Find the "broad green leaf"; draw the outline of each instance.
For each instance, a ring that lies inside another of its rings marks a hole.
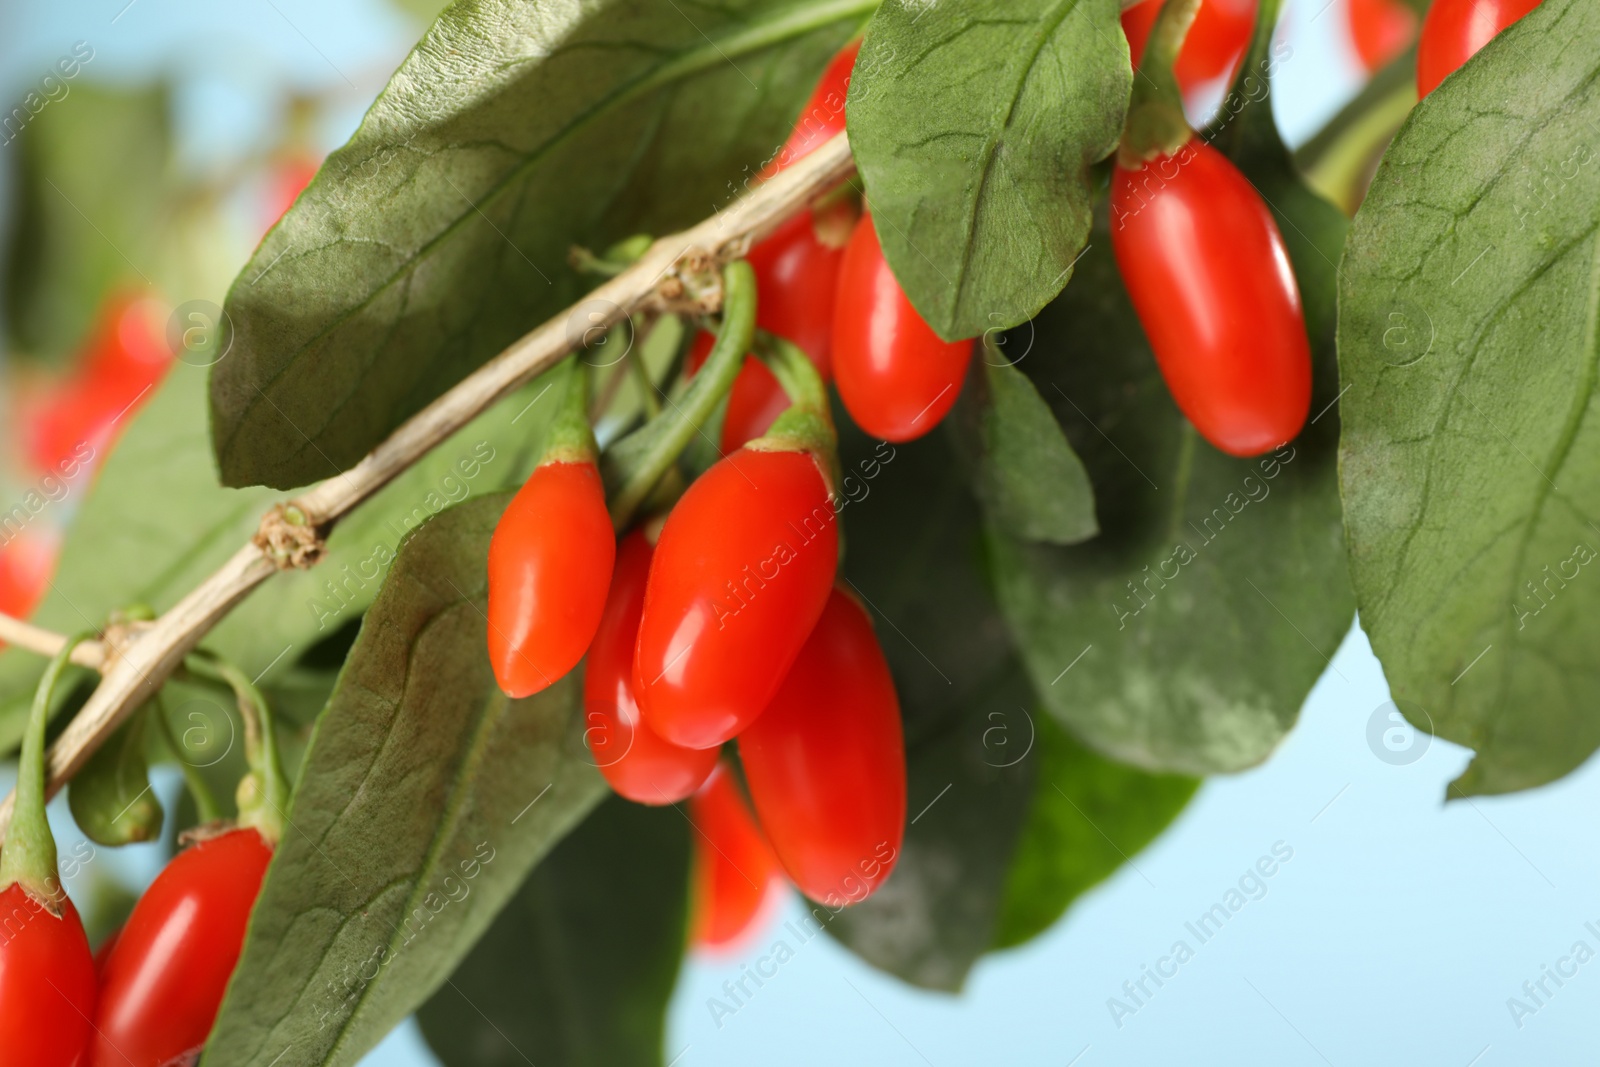
[[[818,920],[847,947],[873,965],[920,986],[958,990],[976,959],[991,946],[1010,853],[1023,823],[1032,790],[1032,761],[1025,758],[1024,707],[1034,702],[982,573],[979,511],[943,433],[897,447],[871,441],[841,421],[843,520],[846,532],[845,578],[868,605],[899,694],[907,738],[909,827],[895,873],[872,898],[835,915],[818,905]]]
[[[41,110],[12,137],[14,122],[6,127],[15,161],[10,240],[6,258],[5,315],[14,349],[51,358],[67,357],[85,338],[105,294],[116,286],[138,289],[158,284],[156,246],[170,218],[165,182],[170,148],[169,93],[161,84],[132,91],[93,84],[95,49],[83,42],[62,57],[76,73],[67,79],[52,66],[50,74],[57,87],[52,99],[37,93]]]
[[[1051,411],[1030,380],[1000,352],[979,348],[975,354],[982,363],[973,367],[956,416],[957,424],[967,424],[970,451],[974,454],[973,485],[991,522],[1019,539],[1064,544],[1083,542],[1098,532],[1089,477]]]
[[[687,818],[678,809],[641,807],[614,796],[603,803],[541,862],[450,980],[418,1012],[424,1036],[445,1067],[524,1067],[528,1062],[569,1067],[659,1067],[664,1062],[665,1016],[684,951],[690,850]]]
[[[647,0],[581,0],[557,5],[487,0],[445,9],[375,103],[351,141],[328,158],[310,187],[269,235],[234,284],[226,305],[238,333],[234,353],[216,366],[212,384],[213,442],[225,484],[288,487],[327,477],[354,463],[398,425],[517,338],[580,297],[590,283],[565,264],[570,245],[602,248],[634,232],[660,233],[698,221],[729,200],[745,175],[774,153],[828,58],[854,33],[877,0],[741,0],[689,8]],[[586,320],[572,324],[576,340],[589,328]]]
[[[1295,720],[1300,705],[1350,625],[1352,606],[1344,565],[1333,457],[1336,430],[1331,345],[1334,269],[1344,218],[1290,176],[1282,149],[1274,145],[1243,167],[1278,214],[1303,297],[1319,376],[1307,429],[1294,443],[1259,459],[1233,460],[1202,442],[1173,405],[1118,276],[1102,211],[1074,283],[1033,325],[1013,332],[1013,344],[1033,347],[1023,366],[1050,402],[1090,474],[1103,536],[1084,546],[1065,548],[1019,542],[998,532],[991,539],[1000,600],[1044,704],[1069,731],[1103,754],[1134,766],[1193,774],[1235,771],[1263,761]]]
[[[917,310],[942,337],[953,340],[1023,323],[1063,289],[1090,228],[1093,187],[1090,166],[1114,150],[1122,130],[1133,78],[1116,0],[887,0],[870,24],[852,80],[848,103],[850,136],[885,256]]]
[[[1074,741],[1047,716],[1027,721],[1036,728],[1037,778],[1029,813],[1010,865],[994,948],[1020,945],[1052,926],[1078,897],[1122,867],[1172,823],[1198,789],[1198,779],[1173,775],[1153,775],[1106,760]]]
[[[1600,418],[1595,397],[1600,347],[1600,30],[1600,9],[1590,2],[1549,0],[1494,41],[1420,104],[1390,147],[1352,230],[1344,263],[1339,328],[1345,419],[1340,461],[1351,566],[1361,617],[1396,699],[1416,726],[1477,750],[1475,760],[1450,789],[1456,795],[1503,793],[1552,781],[1581,764],[1600,744],[1600,676],[1593,651],[1600,633],[1600,585],[1592,565],[1600,551]]]
[[[394,1026],[444,983],[535,864],[604,795],[604,782],[583,755],[579,678],[574,674],[532,698],[514,701],[498,691],[484,651],[487,544],[510,493],[468,501],[427,522],[407,541],[368,614],[330,701],[315,729],[281,841],[255,906],[244,950],[206,1048],[203,1064],[250,1067],[284,1064],[353,1065]]]
[[[263,489],[234,490],[218,487],[206,437],[204,371],[179,362],[143,407],[91,484],[84,475],[68,482],[68,496],[51,507],[64,507],[87,497],[73,520],[51,593],[34,617],[41,625],[65,632],[102,624],[111,609],[138,602],[166,610],[250,539],[267,507],[285,495]],[[339,524],[330,537],[328,558],[310,570],[277,574],[233,610],[206,639],[206,646],[226,656],[268,688],[316,643],[358,617],[375,596],[401,539],[428,517],[470,496],[518,485],[532,467],[558,393],[542,378],[479,417]],[[42,662],[28,652],[0,651],[0,750],[10,750],[17,742]]]
[[[164,816],[162,805],[151,789],[145,751],[147,710],[137,713],[108,738],[73,779],[68,790],[69,807],[77,825],[91,841],[112,847],[155,839],[160,835]]]

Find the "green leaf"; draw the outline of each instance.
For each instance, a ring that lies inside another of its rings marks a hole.
[[[1158,836],[1182,812],[1200,784],[1196,778],[1172,775],[1151,775],[1101,758],[1073,740],[1047,716],[1036,721],[1037,780],[1030,809],[1007,876],[1004,899],[994,943],[995,949],[1020,945],[1051,927],[1078,897],[1116,871]]]
[[[975,454],[974,488],[991,522],[1019,539],[1064,544],[1081,542],[1098,534],[1091,484],[1082,463],[1071,447],[1049,407],[1030,380],[1001,353],[980,347],[977,353],[984,363],[972,369],[955,421],[966,428],[970,451]]]
[[[83,80],[91,68],[80,61],[85,51],[93,64],[92,46],[62,56],[79,69],[73,78],[54,77],[64,95],[50,101],[14,136],[17,165],[10,218],[14,221],[6,256],[5,316],[15,349],[51,358],[66,357],[83,342],[106,292],[119,285],[140,288],[155,284],[156,244],[169,220],[164,186],[171,139],[168,117],[169,93],[162,84],[131,91],[100,86]]]
[[[1145,768],[1199,774],[1240,770],[1263,761],[1297,718],[1298,708],[1350,625],[1352,604],[1344,567],[1333,454],[1336,429],[1331,346],[1334,258],[1345,227],[1341,214],[1294,180],[1276,143],[1243,166],[1277,214],[1303,296],[1318,374],[1310,424],[1297,442],[1253,461],[1229,458],[1200,441],[1170,399],[1116,270],[1103,211],[1074,283],[1033,325],[1032,351],[1024,365],[1051,404],[1090,474],[1103,536],[1071,549],[1023,543],[996,531],[991,540],[1000,601],[1047,709],[1074,735],[1110,758]],[[1013,333],[1020,348],[1028,337],[1025,327]]]
[[[603,248],[624,236],[690,225],[729,199],[736,181],[774,152],[825,62],[857,28],[877,0],[740,0],[690,9],[646,0],[595,0],[559,5],[486,0],[445,9],[374,105],[350,142],[327,159],[313,183],[269,235],[234,284],[226,305],[237,331],[234,353],[216,366],[212,383],[213,441],[225,484],[291,486],[330,476],[351,465],[406,419],[520,336],[580,297],[589,283],[565,265],[570,245]],[[574,339],[587,330],[587,320],[573,324]]]
[[[665,1016],[685,948],[689,853],[688,821],[677,808],[646,808],[612,796],[546,856],[451,979],[417,1014],[426,1040],[446,1067],[524,1067],[528,1062],[570,1067],[657,1067],[664,1062]]]
[[[283,495],[265,489],[219,489],[207,442],[204,371],[179,362],[145,404],[91,485],[86,474],[67,480],[67,496],[50,507],[64,507],[88,495],[73,520],[51,591],[34,620],[61,633],[101,624],[112,609],[138,602],[165,611],[250,539],[263,512]],[[548,378],[541,378],[476,419],[343,521],[329,537],[327,558],[311,570],[279,573],[239,605],[206,637],[206,646],[223,655],[268,687],[319,641],[357,617],[371,603],[403,537],[430,516],[467,497],[518,485],[532,468],[559,391],[543,392]],[[15,748],[42,662],[29,652],[0,651],[0,752]]]
[[[164,817],[162,805],[151,789],[145,752],[148,709],[137,713],[114,732],[73,779],[68,790],[69,807],[78,826],[89,839],[100,844],[113,847],[156,839],[160,835]]]
[[[917,310],[945,340],[971,337],[1028,320],[1063,288],[1090,228],[1093,187],[1090,166],[1114,150],[1122,130],[1133,78],[1116,0],[922,0],[884,5],[872,19],[856,66],[848,100],[850,136],[885,256]]]
[[[1340,461],[1351,567],[1362,620],[1396,698],[1416,726],[1477,750],[1475,760],[1451,788],[1452,795],[1492,794],[1538,786],[1577,768],[1600,744],[1600,677],[1593,651],[1600,634],[1600,583],[1591,564],[1600,550],[1600,423],[1595,401],[1600,342],[1600,91],[1600,8],[1573,0],[1549,0],[1495,40],[1421,103],[1387,153],[1350,235],[1341,287],[1339,339],[1346,412]]]
[[[898,447],[868,440],[846,420],[841,420],[843,520],[849,540],[844,562],[846,581],[867,603],[899,693],[907,738],[909,826],[895,873],[873,897],[834,916],[819,906],[817,916],[835,937],[867,962],[917,985],[944,990],[959,989],[975,960],[991,946],[1008,862],[1032,794],[1032,761],[1021,759],[1024,707],[1034,702],[986,583],[982,566],[980,510],[963,480],[947,437],[938,433]],[[1015,746],[1006,745],[1006,724],[1014,725]]]
[[[604,795],[604,782],[583,756],[579,677],[571,675],[531,699],[513,701],[498,690],[485,654],[486,548],[510,493],[484,497],[450,509],[421,527],[405,545],[370,611],[312,738],[281,842],[263,884],[237,970],[206,1047],[203,1064],[254,1067],[282,1063],[352,1065],[447,979],[537,862]]]

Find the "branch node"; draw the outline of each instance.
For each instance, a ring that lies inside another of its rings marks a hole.
[[[326,552],[326,544],[301,507],[292,502],[274,505],[263,517],[252,542],[279,570],[308,569],[320,561]]]
[[[697,245],[688,249],[657,284],[654,291],[643,303],[645,309],[664,313],[697,316],[711,315],[720,310],[723,298],[719,258]]]

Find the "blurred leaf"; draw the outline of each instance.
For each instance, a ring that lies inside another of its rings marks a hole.
[[[487,0],[447,8],[401,67],[349,143],[328,158],[313,183],[266,239],[235,282],[226,306],[237,329],[236,355],[217,365],[212,381],[213,443],[226,484],[287,487],[329,476],[354,463],[398,425],[520,336],[582,295],[589,283],[565,265],[570,245],[600,248],[639,231],[659,233],[694,222],[729,200],[737,181],[774,153],[826,61],[856,29],[877,0],[739,0],[692,9],[644,0],[599,0],[556,6]]]
[[[612,795],[542,861],[451,979],[417,1013],[426,1040],[446,1067],[522,1066],[530,1062],[575,1067],[650,1067],[662,1064],[667,1009],[684,951],[689,869],[688,821],[675,808],[647,808]]]
[[[909,741],[914,741],[981,698],[990,681],[1012,669],[1012,641],[996,608],[983,566],[980,511],[961,475],[950,440],[940,432],[900,446],[870,440],[840,413],[837,417],[843,475],[838,492],[846,500],[840,513],[846,545],[842,563],[844,579],[868,606],[895,679]]]
[[[1090,228],[1093,187],[1090,166],[1114,150],[1122,130],[1133,78],[1116,0],[919,0],[884,4],[871,21],[853,77],[848,102],[851,143],[861,170],[885,256],[919,313],[947,341],[1026,322],[1063,288]]]
[[[151,788],[145,753],[148,708],[131,717],[107,739],[72,780],[68,789],[68,803],[75,821],[86,837],[99,844],[113,847],[156,839],[160,835],[164,818],[163,807]]]
[[[1103,210],[1073,285],[1032,324],[1013,332],[1012,343],[1032,350],[1023,365],[1054,409],[1091,477],[1102,536],[1074,549],[1023,543],[997,533],[991,539],[1000,600],[1044,704],[1070,732],[1107,756],[1140,767],[1197,774],[1240,770],[1264,760],[1297,718],[1299,707],[1351,624],[1352,603],[1345,571],[1333,456],[1337,427],[1331,341],[1335,262],[1346,224],[1340,213],[1295,180],[1276,137],[1245,142],[1252,154],[1240,164],[1278,214],[1305,306],[1317,374],[1310,425],[1292,445],[1256,460],[1231,459],[1200,440],[1170,399],[1116,270]]]
[[[452,0],[392,0],[396,7],[410,15],[425,25],[431,24]]]
[[[1075,742],[1047,716],[1029,722],[1036,727],[1037,778],[1029,814],[1010,865],[994,948],[1020,945],[1050,928],[1079,896],[1114,873],[1166,829],[1186,806],[1200,784],[1197,779],[1173,775],[1151,775],[1104,759]]]
[[[58,507],[89,494],[72,521],[52,591],[34,617],[38,624],[66,632],[101,623],[112,609],[137,602],[165,611],[250,539],[263,512],[283,495],[266,489],[219,489],[206,438],[204,371],[179,363],[144,405],[91,486],[80,476]],[[328,541],[329,556],[312,570],[280,573],[250,595],[207,636],[205,645],[230,659],[270,690],[300,656],[358,616],[373,599],[403,536],[431,515],[466,497],[519,485],[535,462],[557,391],[544,395],[542,378],[476,419],[336,526]],[[9,650],[0,652],[0,752],[15,748],[42,665],[37,655]],[[304,709],[291,703],[290,716],[304,715]]]
[[[116,286],[145,287],[156,284],[156,245],[162,233],[169,205],[164,187],[171,144],[168,89],[162,84],[131,90],[94,85],[81,67],[77,77],[59,80],[66,94],[48,103],[14,138],[17,163],[10,215],[14,225],[6,255],[5,315],[12,348],[55,360],[70,355],[82,343],[107,292]]]
[[[966,431],[968,450],[975,455],[973,484],[991,522],[1019,539],[1068,544],[1084,541],[1098,533],[1091,484],[1081,461],[1073,451],[1050,408],[1029,379],[999,352],[981,348],[952,423]]]
[[[485,653],[486,547],[510,493],[487,496],[450,509],[420,528],[403,549],[370,611],[311,742],[281,842],[266,877],[241,957],[202,1060],[205,1065],[268,1067],[293,1049],[296,1064],[352,1065],[447,979],[539,859],[601,799],[605,784],[583,755],[578,676],[570,676],[535,697],[513,702],[497,689]]]
[[[1600,418],[1595,412],[1600,355],[1600,52],[1600,11],[1593,3],[1549,0],[1494,40],[1419,105],[1387,152],[1350,236],[1340,299],[1339,353],[1347,395],[1340,461],[1351,567],[1362,619],[1397,701],[1414,724],[1478,752],[1451,795],[1495,794],[1537,786],[1570,772],[1600,746],[1600,679],[1593,652],[1600,635],[1600,585],[1590,567],[1600,548]]]
[[[1014,667],[935,731],[908,746],[908,826],[900,858],[891,876],[872,897],[833,916],[825,929],[868,963],[920,987],[957,992],[977,958],[993,946],[1010,862],[1034,791],[1035,760],[1028,758],[1007,766],[1007,746],[994,744],[996,724],[1019,724],[1032,697],[1021,670]]]
[[[868,603],[900,697],[907,738],[909,827],[895,873],[873,897],[834,916],[818,907],[818,922],[866,962],[920,986],[958,990],[975,960],[991,946],[1009,856],[1024,819],[1032,789],[1032,761],[1013,762],[994,729],[997,722],[1021,724],[1022,708],[1034,702],[983,576],[979,512],[943,433],[897,447],[869,440],[841,420],[844,508],[841,513],[847,536],[845,579]]]

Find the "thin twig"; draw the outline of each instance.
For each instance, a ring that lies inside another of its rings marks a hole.
[[[0,612],[0,644],[14,646],[46,656],[54,656],[67,641],[64,636]],[[97,641],[85,641],[75,647],[71,656],[71,663],[98,670],[103,665],[105,656],[103,646]]]
[[[776,230],[785,220],[850,176],[855,167],[843,132],[800,161],[689,230],[657,240],[642,258],[575,305],[524,336],[401,426],[354,467],[310,489],[296,503],[324,531],[476,417],[566,356],[585,333],[598,334],[655,301],[658,286],[690,251],[720,262],[744,256],[752,243]],[[53,794],[79,770],[102,742],[135,710],[157,693],[169,675],[227,613],[278,568],[251,542],[127,645],[107,670],[99,685],[48,753],[48,792]],[[10,820],[14,796],[0,801],[0,841]],[[19,646],[45,651],[19,638]]]

